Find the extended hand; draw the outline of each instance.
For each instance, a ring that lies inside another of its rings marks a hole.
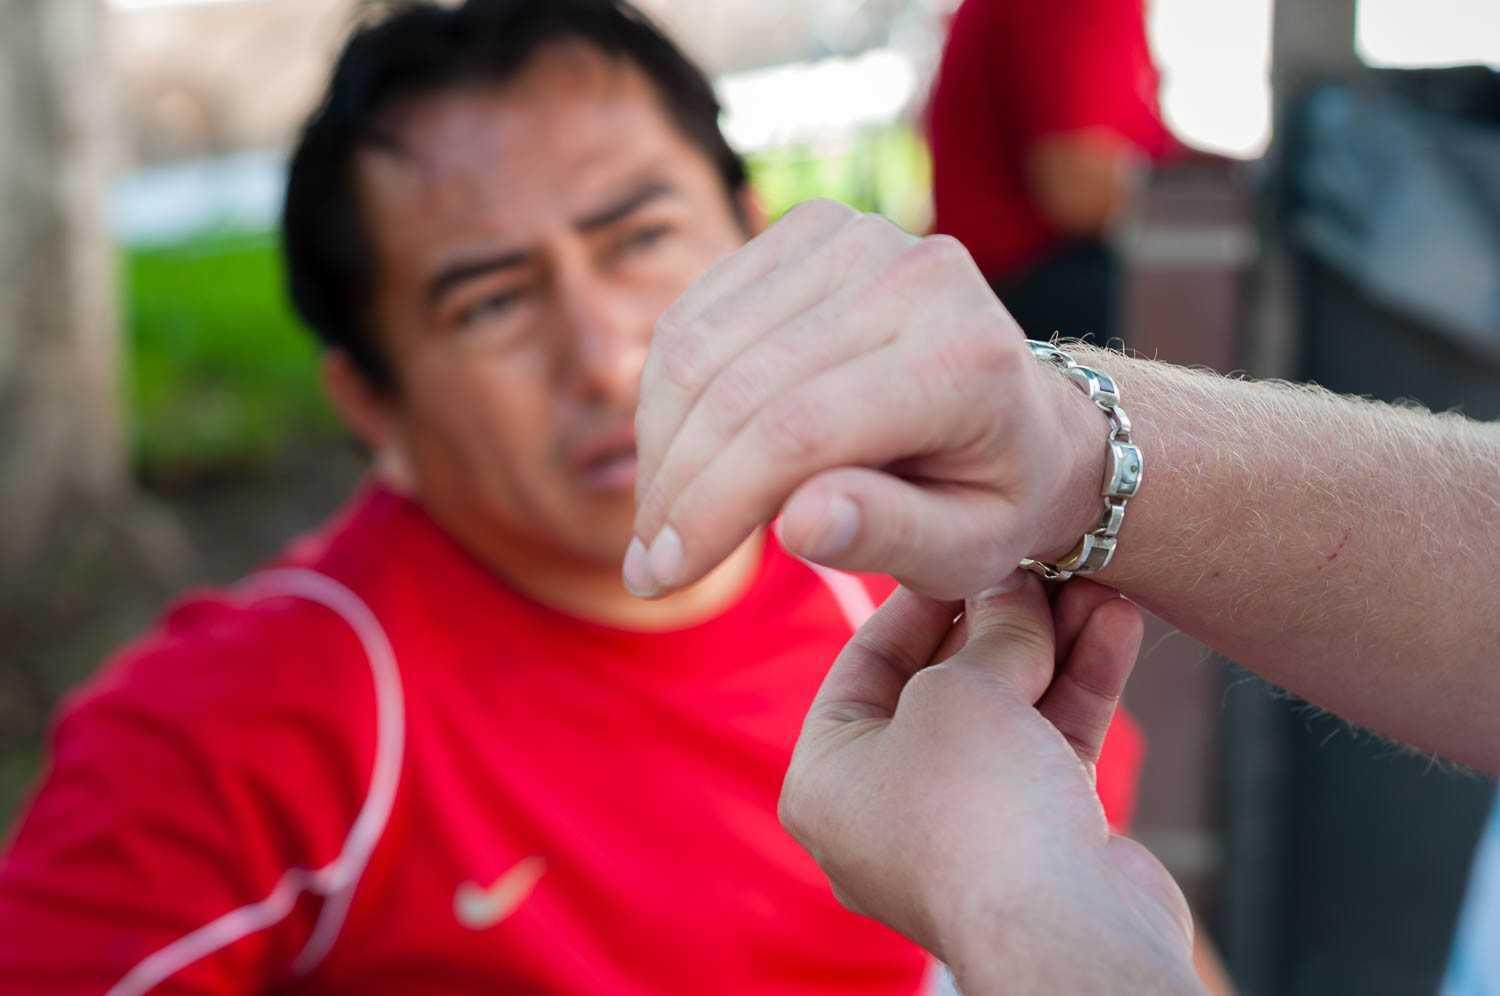
[[[1025,556],[1057,557],[1097,520],[1105,421],[1081,394],[1031,360],[1020,331],[958,243],[945,237],[915,238],[885,220],[827,201],[805,203],[700,279],[658,322],[644,371],[637,420],[638,463],[636,536],[626,560],[625,582],[639,594],[661,594],[699,579],[779,510],[783,542],[795,553],[834,567],[886,572],[931,597],[963,597],[997,584]]]
[[[1193,991],[1190,913],[1176,884],[1148,852],[1125,838],[1111,837],[1093,785],[1093,765],[1140,644],[1141,622],[1135,607],[1100,586],[1075,580],[1057,596],[1056,630],[1039,582],[1028,577],[1017,591],[969,601],[965,615],[966,641],[954,656],[930,666],[959,607],[900,590],[862,627],[832,668],[808,716],[781,797],[781,820],[827,872],[841,901],[909,936],[949,963],[965,992]]]

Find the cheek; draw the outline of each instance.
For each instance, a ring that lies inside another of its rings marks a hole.
[[[443,365],[442,375],[423,378],[420,397],[413,399],[414,440],[425,453],[415,454],[422,463],[441,458],[442,462],[463,464],[458,469],[465,477],[484,479],[526,473],[535,474],[550,463],[552,449],[551,400],[544,371],[513,363],[502,366],[481,357],[456,357]]]

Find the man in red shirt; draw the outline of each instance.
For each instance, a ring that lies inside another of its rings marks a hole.
[[[776,823],[776,799],[803,716],[831,659],[894,583],[811,567],[758,534],[705,581],[657,603],[631,598],[617,572],[633,523],[635,395],[653,322],[688,285],[760,226],[741,163],[719,135],[713,93],[704,77],[629,6],[604,0],[475,0],[456,8],[417,4],[358,30],[291,163],[284,242],[295,304],[324,342],[326,384],[337,411],[374,454],[372,478],[333,522],[230,591],[193,594],[70,701],[57,724],[50,767],[0,864],[0,993],[266,992],[913,993],[929,980],[929,958],[890,930],[841,908],[817,867]],[[1117,724],[1098,773],[1101,796],[1117,826],[1127,820],[1139,747],[1133,731]]]
[[[1146,40],[1142,0],[965,0],[953,17],[930,104],[927,123],[934,168],[934,231],[956,237],[968,249],[1019,325],[1033,338],[1048,338],[1056,329],[1071,337],[1092,333],[1100,344],[1116,332],[1110,325],[1116,268],[1107,241],[1108,231],[1129,205],[1143,164],[1166,156],[1175,146],[1159,115],[1157,96],[1159,81]]]

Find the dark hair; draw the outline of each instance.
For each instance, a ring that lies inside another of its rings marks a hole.
[[[355,155],[363,147],[393,144],[380,128],[381,115],[403,100],[477,83],[503,83],[519,74],[543,45],[578,40],[636,65],[653,84],[672,123],[712,162],[738,212],[737,194],[746,182],[745,166],[718,129],[719,106],[709,80],[650,20],[624,0],[471,0],[452,8],[425,2],[400,3],[353,32],[339,57],[322,103],[308,120],[292,157],[283,216],[283,248],[290,296],[295,309],[326,346],[343,350],[376,388],[395,388],[394,376],[368,323],[374,261],[359,206],[354,174]]]

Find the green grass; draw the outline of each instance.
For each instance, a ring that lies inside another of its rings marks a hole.
[[[318,387],[316,346],[290,311],[283,292],[278,252],[272,235],[223,233],[197,237],[180,246],[127,249],[122,270],[126,327],[126,383],[133,464],[139,477],[162,485],[255,471],[301,442],[331,436],[339,431]],[[750,159],[750,171],[768,214],[774,218],[799,201],[818,196],[834,197],[864,210],[882,212],[908,228],[920,223],[931,173],[921,140],[907,127],[872,130],[839,148],[796,148],[760,154]]]
[[[814,197],[832,197],[864,211],[879,212],[910,229],[925,223],[927,193],[930,188],[930,162],[923,140],[908,126],[894,126],[867,131],[838,149],[801,146],[755,154],[749,161],[750,174],[768,215],[773,219],[795,204]]]
[[[316,348],[290,312],[282,291],[277,250],[270,236],[222,235],[201,237],[181,246],[129,250],[122,265],[127,336],[126,379],[132,454],[138,472],[149,479],[168,480],[252,469],[309,435],[327,435],[338,431],[317,384]]]

